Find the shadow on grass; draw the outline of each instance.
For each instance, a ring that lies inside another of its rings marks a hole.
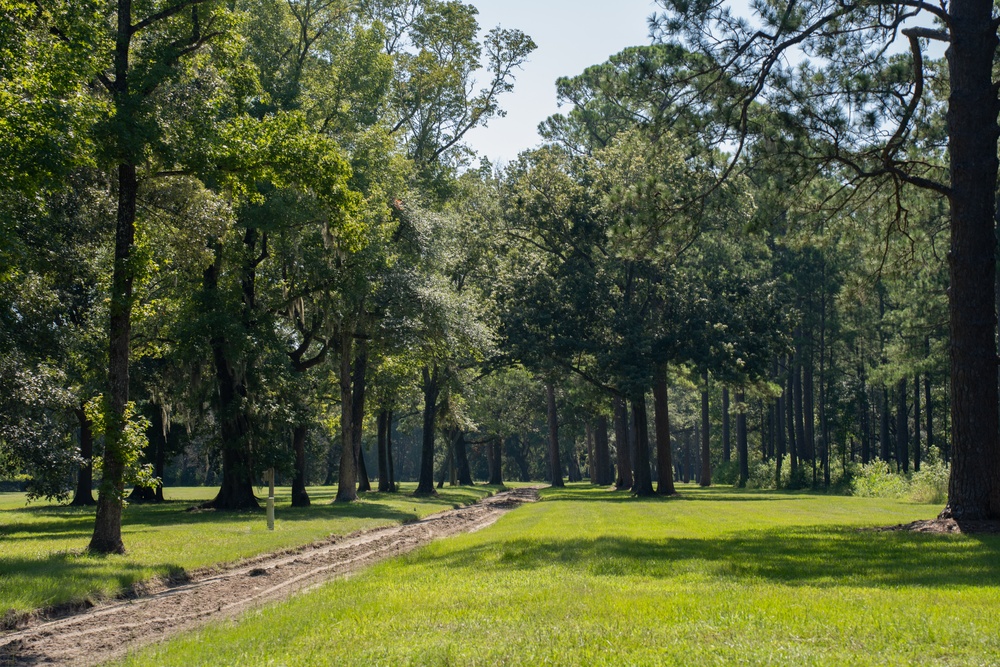
[[[600,576],[636,576],[668,578],[692,571],[745,583],[761,580],[788,585],[839,586],[924,586],[931,587],[1000,585],[1000,536],[951,536],[905,533],[875,533],[837,526],[813,526],[742,532],[710,538],[667,538],[659,540],[607,536],[594,539],[520,539],[490,544],[440,556],[430,556],[446,567],[534,569],[555,565]]]

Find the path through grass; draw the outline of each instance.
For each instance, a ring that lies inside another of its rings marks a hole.
[[[936,507],[875,499],[683,488],[683,498],[638,500],[604,490],[575,486],[563,491],[545,490],[543,502],[521,508],[485,531],[444,541],[288,602],[139,653],[128,665],[657,665],[996,665],[1000,659],[1000,537],[876,533],[858,529],[933,517]]]
[[[361,501],[351,504],[330,504],[336,492],[334,487],[310,487],[312,507],[303,509],[290,508],[290,488],[276,488],[276,531],[267,531],[263,512],[229,513],[184,510],[213,497],[216,488],[172,488],[165,490],[170,501],[157,505],[131,504],[124,513],[123,538],[129,553],[123,556],[92,556],[85,552],[93,527],[94,508],[76,508],[45,503],[25,505],[23,494],[0,493],[0,615],[25,612],[48,606],[117,594],[138,582],[237,560],[313,542],[333,534],[342,534],[407,521],[471,502],[495,491],[495,487],[447,488],[431,499],[411,497],[412,484],[398,494],[364,494]]]

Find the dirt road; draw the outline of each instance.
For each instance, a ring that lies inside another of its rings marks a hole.
[[[175,586],[162,585],[161,589],[135,599],[110,602],[65,618],[34,623],[25,628],[0,635],[0,665],[14,667],[33,665],[95,665],[121,656],[137,647],[161,641],[180,632],[237,615],[253,607],[280,600],[376,562],[408,552],[439,538],[479,530],[495,522],[501,515],[522,503],[537,500],[537,490],[524,488],[503,492],[469,506],[437,514],[416,522],[339,537],[305,547],[296,552],[258,557],[225,571],[199,577]]]

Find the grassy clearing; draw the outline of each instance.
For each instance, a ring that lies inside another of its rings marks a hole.
[[[543,502],[521,508],[484,531],[443,541],[293,600],[140,652],[127,665],[582,665],[910,665],[996,665],[1000,654],[1000,538],[869,532],[857,529],[933,517],[937,508],[892,500],[682,488],[683,498],[636,500],[603,490],[575,486],[564,491],[546,490]]]
[[[495,491],[495,487],[447,488],[430,498],[414,498],[407,493],[415,487],[404,485],[403,494],[364,494],[362,501],[348,505],[330,503],[335,495],[334,487],[310,487],[312,507],[303,509],[290,508],[290,488],[276,488],[276,530],[267,531],[263,512],[234,513],[186,512],[187,508],[214,497],[215,488],[167,488],[168,502],[158,505],[131,504],[124,512],[123,538],[129,553],[123,556],[92,556],[85,552],[93,528],[94,510],[41,503],[25,504],[24,494],[0,493],[0,613],[22,613],[44,607],[116,594],[138,582],[306,544],[328,536],[412,520],[479,499]]]

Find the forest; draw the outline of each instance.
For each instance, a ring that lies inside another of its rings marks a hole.
[[[269,484],[287,488],[288,508],[364,505],[367,497],[471,503],[475,486],[548,486],[541,499],[575,500],[609,487],[622,504],[744,490],[815,501],[849,495],[932,504],[934,516],[967,529],[1000,521],[1000,407],[996,272],[1000,54],[998,10],[987,0],[761,1],[747,17],[717,1],[658,0],[650,6],[649,39],[555,82],[562,111],[540,125],[538,145],[496,165],[470,148],[468,134],[498,119],[537,46],[521,29],[480,25],[477,8],[460,0],[0,0],[0,491],[21,493],[28,501],[84,508],[86,554],[125,554],[130,516],[205,486],[193,509],[201,516],[254,515]],[[901,505],[887,522],[931,519]]]
[[[950,460],[953,420],[947,261],[953,243],[948,198],[947,66],[921,57],[923,30],[901,28],[911,12],[905,3],[823,66],[779,67],[777,45],[753,44],[730,71],[719,69],[729,54],[681,34],[667,13],[654,23],[654,44],[631,48],[556,84],[568,111],[543,124],[544,145],[499,168],[479,160],[461,144],[465,133],[495,116],[534,44],[520,31],[495,29],[480,43],[475,8],[457,3],[181,3],[111,32],[98,3],[47,9],[19,2],[5,8],[4,62],[3,465],[39,496],[65,497],[77,477],[74,503],[92,503],[93,459],[100,460],[107,535],[95,533],[94,549],[120,549],[114,528],[126,485],[168,480],[221,485],[213,506],[226,510],[256,506],[252,485],[270,467],[294,483],[295,502],[307,504],[309,483],[338,483],[338,499],[419,477],[420,492],[432,492],[437,473],[468,485],[473,477],[536,479],[613,482],[638,494],[673,493],[673,479],[746,484],[830,487],[876,457],[903,471]],[[844,32],[801,24],[797,29],[819,51]],[[883,53],[900,31],[911,38],[912,53]],[[968,511],[994,515],[999,491],[990,488],[988,504]],[[473,76],[485,58],[490,80],[477,92]],[[974,281],[980,300],[993,270]]]

